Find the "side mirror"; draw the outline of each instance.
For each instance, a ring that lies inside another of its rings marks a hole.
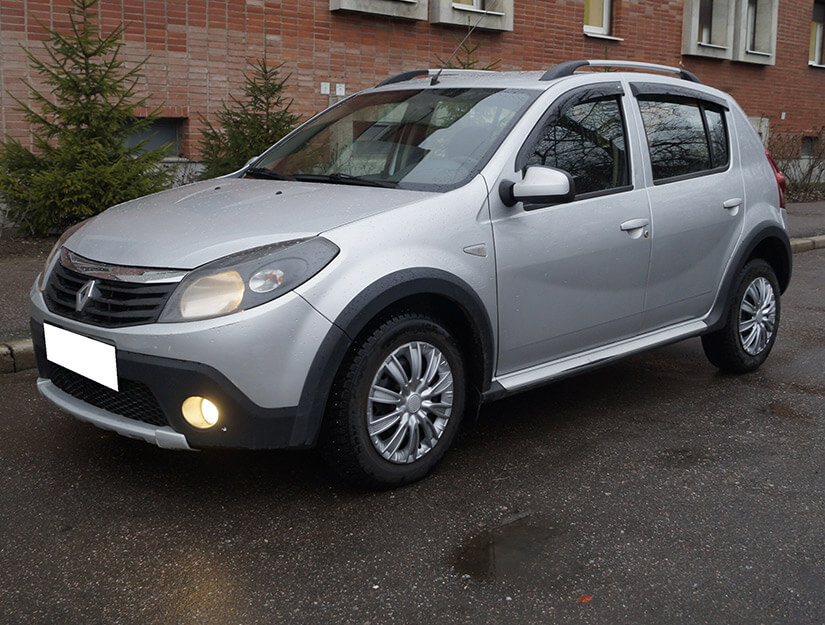
[[[527,168],[521,182],[503,181],[499,187],[499,192],[502,202],[509,207],[520,201],[530,204],[549,204],[569,202],[575,197],[575,185],[572,177],[568,172],[553,168],[541,166],[532,166]]]

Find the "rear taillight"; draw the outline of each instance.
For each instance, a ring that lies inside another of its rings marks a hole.
[[[775,176],[778,188],[780,201],[780,208],[785,208],[785,193],[787,185],[786,179],[783,173],[779,169],[776,163],[767,149],[765,152]]]

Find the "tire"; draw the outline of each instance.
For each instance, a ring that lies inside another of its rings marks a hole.
[[[467,381],[466,370],[458,344],[445,327],[425,314],[404,313],[394,315],[373,326],[354,344],[340,369],[332,390],[319,445],[322,455],[329,465],[347,480],[374,489],[390,488],[418,480],[428,474],[441,459],[454,439],[467,405]]]
[[[727,314],[726,323],[721,330],[702,336],[703,349],[709,361],[724,372],[744,373],[756,370],[767,358],[775,342],[780,319],[780,291],[775,273],[770,265],[762,259],[756,259],[749,262],[740,270]]]

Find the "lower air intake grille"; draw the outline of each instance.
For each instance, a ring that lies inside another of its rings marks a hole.
[[[167,419],[149,388],[144,384],[120,378],[118,384],[120,391],[115,391],[57,365],[50,363],[51,381],[60,389],[70,395],[94,406],[126,418],[157,426],[168,426]]]

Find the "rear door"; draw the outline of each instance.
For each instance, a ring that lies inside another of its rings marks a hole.
[[[728,106],[724,100],[691,89],[656,83],[632,83],[631,87],[636,99],[648,150],[645,156],[647,173],[650,178],[649,195],[652,216],[651,233],[652,246],[650,276],[642,330],[647,331],[703,316],[710,308],[726,267],[743,229],[744,202],[745,194],[737,150],[732,149]]]

